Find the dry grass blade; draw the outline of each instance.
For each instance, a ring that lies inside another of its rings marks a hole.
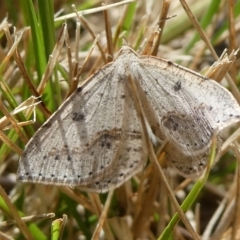
[[[53,52],[51,56],[49,56],[49,60],[44,74],[42,77],[41,81],[38,87],[38,92],[41,96],[49,79],[52,73],[58,59],[60,54],[60,52],[64,43],[65,38],[67,30],[67,26],[68,25],[64,24],[61,30],[61,32],[59,36],[58,40],[53,50]]]
[[[3,188],[0,185],[0,194],[4,200],[7,205],[9,209],[9,211],[15,220],[17,225],[21,231],[24,235],[26,239],[33,240],[33,239],[32,235],[27,227],[27,226],[24,221],[22,221],[21,217],[20,217],[18,212],[14,205],[12,204],[10,199],[8,197]]]
[[[88,199],[82,195],[77,195],[72,189],[64,187],[59,187],[61,191],[62,191],[67,195],[73,199],[80,204],[84,206],[84,208],[85,208],[94,213],[96,213],[95,209],[93,207],[90,203]]]
[[[35,215],[23,217],[21,218],[23,222],[32,222],[42,219],[50,219],[55,217],[55,214],[53,213],[49,213],[47,214]],[[10,220],[6,221],[0,222],[0,228],[4,228],[4,227],[16,224],[16,221],[14,220]]]
[[[227,5],[228,9],[228,13],[229,31],[229,50],[230,52],[236,50],[238,47],[236,41],[236,37],[234,15],[234,2],[233,0],[229,0]],[[233,63],[233,67],[231,68],[230,73],[231,77],[234,81],[235,82],[238,80],[236,79],[237,73],[237,68],[235,63]]]
[[[7,236],[7,235],[0,231],[0,236],[1,240],[14,240],[11,236]]]
[[[32,96],[22,103],[15,109],[10,113],[8,113],[12,116],[16,114],[24,111],[26,112],[26,116],[28,116],[31,112],[32,106],[33,108],[41,102],[36,100],[39,100],[33,96]],[[9,119],[5,116],[0,119],[0,129],[2,130],[6,130],[10,128],[11,127]],[[35,122],[35,114],[34,115],[33,120],[29,120],[24,122],[17,122],[15,123],[19,126],[23,126],[31,124]],[[35,102],[35,103],[32,102],[36,101]],[[35,111],[33,112],[35,113]]]
[[[235,199],[236,203],[234,214],[234,221],[232,229],[231,238],[231,240],[237,239],[239,238],[239,234],[240,228],[239,229],[240,223],[240,166],[239,168],[240,160],[240,145],[235,140],[233,148],[238,162],[237,166],[236,175],[236,196],[235,194],[236,201]]]
[[[158,36],[158,38],[155,45],[154,44],[154,48],[152,54],[153,56],[157,56],[158,50],[159,52],[159,47],[161,39],[162,33],[163,35],[163,31],[165,24],[165,22],[167,18],[168,11],[170,6],[171,0],[164,0],[162,3],[161,12],[159,20],[159,24],[160,32]]]
[[[183,6],[183,7],[191,20],[191,21],[195,27],[195,28],[198,32],[203,40],[206,44],[207,48],[208,47],[212,54],[216,61],[217,59],[218,61],[218,57],[207,36],[201,27],[199,23],[189,7],[185,0],[180,0],[180,1]],[[235,84],[231,78],[229,74],[227,74],[226,77],[230,86],[232,90],[232,92],[234,96],[237,100],[240,105],[240,95],[238,90]]]
[[[4,105],[1,99],[0,100],[0,109],[5,116],[9,121],[10,122],[22,141],[26,144],[28,141],[28,140],[21,131],[21,129],[19,127],[17,122],[13,116],[9,113],[7,109]]]
[[[99,218],[98,224],[94,231],[92,238],[92,240],[96,240],[99,239],[101,230],[102,230],[103,226],[105,223],[107,216],[108,211],[110,206],[113,194],[114,191],[112,189],[108,194],[108,196],[103,208],[102,208],[100,217]]]
[[[113,46],[112,33],[110,23],[109,15],[107,10],[106,10],[102,13],[104,13],[105,23],[106,36],[107,42],[108,51],[107,62],[111,62],[113,60],[113,56],[114,52]]]
[[[9,61],[11,55],[12,57],[12,54],[20,71],[24,79],[28,85],[32,93],[35,97],[39,98],[40,96],[38,92],[30,79],[30,77],[27,72],[26,68],[23,62],[21,55],[18,50],[17,47],[22,37],[23,31],[18,35],[15,32],[14,37],[14,43],[13,41],[10,32],[8,23],[6,22],[4,25],[3,29],[8,42],[8,43],[11,47],[9,51],[7,57],[6,55],[6,60]],[[41,108],[46,115],[50,117],[50,113],[42,101],[41,103]],[[2,89],[6,88],[3,85]],[[1,84],[3,84],[2,81]]]
[[[98,39],[97,37],[87,22],[82,15],[79,14],[75,8],[74,4],[73,7],[76,13],[78,19],[82,24],[88,31],[91,35],[93,39],[93,40]],[[96,43],[98,47],[101,54],[102,60],[103,58],[104,63],[107,63],[104,52],[103,48],[98,40],[97,43]]]
[[[148,134],[147,125],[145,121],[145,116],[143,115],[143,111],[141,106],[140,101],[135,84],[133,79],[129,75],[129,87],[131,90],[137,112],[141,121],[141,123],[143,130],[143,134],[146,146],[148,150],[149,157],[153,163],[154,162],[156,164],[160,174],[160,177],[163,183],[167,190],[167,192],[171,201],[179,215],[186,227],[194,238],[195,239],[200,239],[199,237],[186,217],[175,197],[169,184],[159,163],[157,159],[150,139]]]
[[[228,200],[227,198],[224,198],[220,204],[219,205],[218,209],[217,209],[209,222],[207,227],[202,235],[202,240],[206,240],[210,238],[212,232],[215,226],[219,220],[224,210]]]
[[[215,62],[207,71],[204,75],[219,82],[221,81],[232,66],[234,63],[236,59],[236,56],[238,52],[238,50],[234,52],[233,52],[228,56],[229,55],[225,52],[228,50],[225,50],[222,54],[218,61]]]
[[[144,55],[152,55],[153,52],[159,38],[159,36],[161,32],[161,30],[157,30],[150,34],[150,35],[144,47],[144,49],[143,49],[141,54]]]
[[[96,8],[82,11],[76,13],[80,14],[85,15],[99,12],[107,10],[112,8],[118,6],[130,3],[130,2],[134,2],[136,0],[124,0],[124,1],[112,4],[106,5],[105,5],[101,7]],[[75,17],[75,14],[74,13],[70,13],[72,14],[65,15],[61,17],[56,18],[55,21],[60,21]]]
[[[15,152],[20,155],[22,154],[22,149],[12,141],[0,130],[0,138],[2,142],[3,142],[11,149]]]

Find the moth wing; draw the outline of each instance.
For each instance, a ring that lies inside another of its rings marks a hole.
[[[30,182],[68,186],[76,186],[99,192],[104,192],[119,185],[141,170],[145,166],[147,158],[146,152],[142,141],[141,126],[131,98],[128,92],[125,88],[125,84],[120,77],[117,65],[113,63],[104,67],[94,75],[81,87],[63,103],[59,109],[34,135],[27,145],[19,163],[18,174],[18,180],[25,182]]]
[[[213,80],[208,79],[192,71],[167,61],[153,57],[144,56],[139,58],[140,60],[134,73],[134,78],[138,80],[140,94],[142,95],[142,99],[146,98],[142,103],[145,112],[149,112],[149,106],[152,106],[153,110],[157,116],[160,131],[156,132],[156,122],[152,127],[157,136],[162,140],[162,138],[169,138],[169,143],[165,149],[169,160],[184,175],[189,177],[200,175],[205,168],[208,158],[213,132],[216,131],[220,132],[224,128],[240,120],[240,107],[229,91]],[[221,144],[220,136],[218,136],[218,150]],[[145,103],[148,102],[148,107]]]
[[[168,61],[159,58],[143,56],[140,59],[139,69],[134,72],[138,72],[138,76],[141,80],[140,83],[147,94],[149,99],[157,109],[162,109],[161,112],[169,112],[174,111],[177,109],[182,110],[182,108],[187,109],[199,107],[195,105],[198,101],[198,106],[204,106],[214,124],[221,129],[234,123],[239,121],[240,117],[240,109],[239,105],[230,92],[225,88],[215,81],[205,77],[193,71]],[[164,99],[168,99],[168,101],[164,101]],[[190,109],[188,113],[192,113]]]

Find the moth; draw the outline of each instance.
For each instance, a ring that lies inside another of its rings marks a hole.
[[[114,61],[102,67],[81,85],[42,126],[34,135],[25,148],[20,160],[17,176],[19,181],[75,187],[82,187],[88,190],[98,192],[105,192],[117,187],[139,172],[143,170],[147,163],[148,151],[143,136],[143,128],[133,100],[133,92],[129,84],[129,76],[133,79],[138,95],[149,137],[155,146],[160,146],[166,139],[168,143],[164,149],[166,157],[170,164],[186,177],[198,177],[206,167],[210,152],[213,133],[217,133],[217,147],[216,160],[218,159],[222,143],[221,136],[222,129],[240,121],[240,107],[230,92],[216,82],[188,69],[166,60],[151,56],[140,56],[128,46],[123,46]]]

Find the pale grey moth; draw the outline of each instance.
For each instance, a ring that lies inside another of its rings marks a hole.
[[[168,143],[164,150],[169,163],[186,177],[195,177],[200,175],[205,168],[208,160],[213,134],[217,132],[217,160],[221,146],[221,131],[225,128],[240,120],[240,107],[229,91],[216,82],[183,67],[162,59],[150,56],[140,56],[129,47],[123,46],[114,61],[104,66],[83,83],[61,106],[34,135],[27,145],[21,158],[18,171],[18,181],[77,187],[82,187],[88,190],[99,192],[104,192],[117,187],[137,173],[143,170],[147,163],[148,153],[143,139],[142,126],[135,108],[131,90],[128,85],[129,75],[134,80],[140,100],[149,135],[155,146],[160,146],[163,141],[167,139]]]

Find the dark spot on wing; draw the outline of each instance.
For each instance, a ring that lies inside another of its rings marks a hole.
[[[82,87],[78,87],[76,91],[77,92],[81,92],[82,91]]]
[[[85,115],[81,112],[73,112],[72,115],[72,120],[75,121],[81,121],[85,119]]]
[[[174,89],[176,92],[180,90],[181,88],[181,81],[177,81],[175,85],[174,84]]]
[[[179,125],[178,121],[181,120],[181,117],[175,115],[171,115],[170,113],[170,115],[165,117],[163,120],[164,126],[170,130],[177,131],[179,127]]]
[[[101,137],[101,146],[102,148],[106,147],[106,148],[110,149],[112,145],[110,141],[112,138],[112,136],[110,134],[106,133],[104,133]]]

